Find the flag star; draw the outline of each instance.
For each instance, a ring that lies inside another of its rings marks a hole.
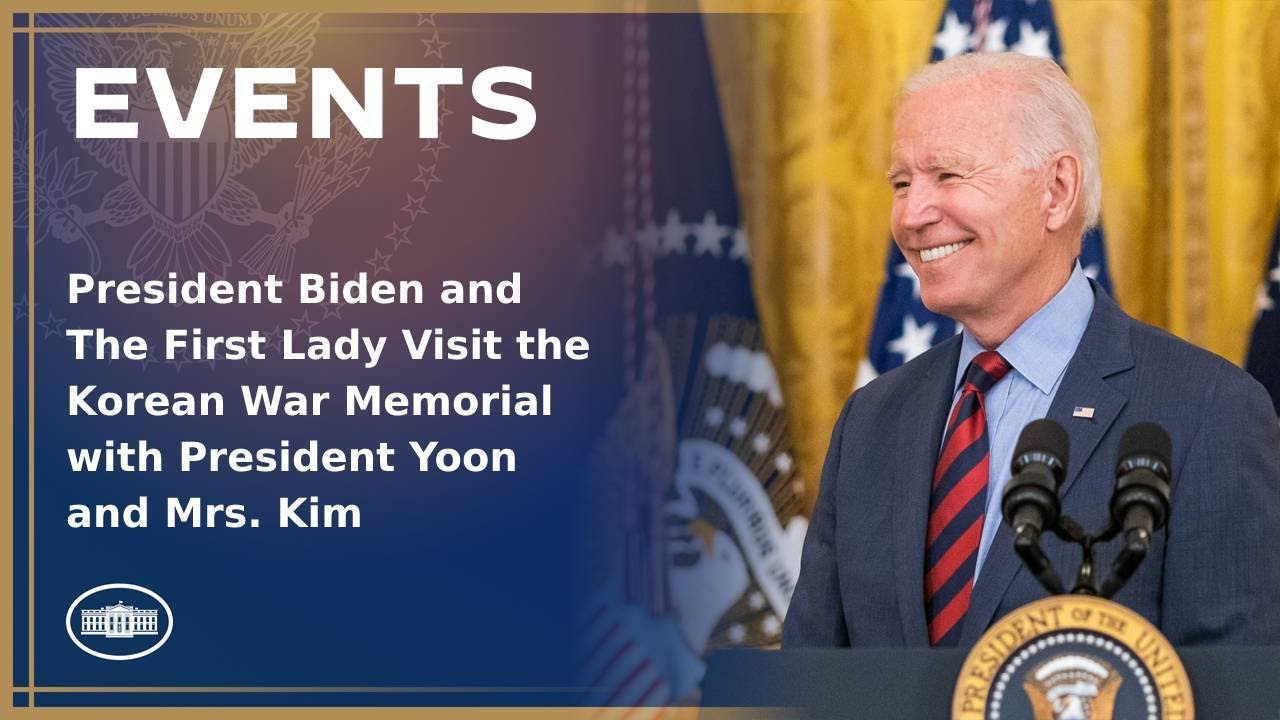
[[[798,497],[804,497],[806,490],[805,483],[801,480],[794,480],[791,485],[791,489],[793,494]]]
[[[605,267],[624,266],[629,262],[630,256],[627,238],[611,225],[606,231],[605,240],[602,249],[602,260]]]
[[[1269,274],[1269,278],[1271,282],[1276,283],[1280,282],[1280,263],[1276,267],[1272,268]]]
[[[762,593],[757,591],[750,594],[747,601],[752,610],[760,610],[764,608],[766,601]]]
[[[185,351],[178,354],[173,358],[166,360],[166,364],[173,366],[176,373],[180,374],[182,367],[189,363],[186,357]]]
[[[66,321],[66,318],[57,318],[51,310],[45,320],[36,324],[44,330],[44,334],[43,338],[46,339],[56,335],[63,335],[63,327]]]
[[[300,317],[290,319],[293,323],[298,334],[310,337],[315,326],[320,322],[309,318],[309,311],[305,311]]]
[[[282,340],[283,332],[279,324],[277,324],[274,329],[266,334],[266,347],[269,349],[278,349],[282,348]]]
[[[785,474],[790,472],[793,466],[793,461],[790,455],[784,452],[779,454],[775,459],[775,466],[779,472]]]
[[[139,362],[141,371],[145,372],[148,366],[158,362],[153,349],[149,348],[146,354]]]
[[[637,231],[636,238],[637,244],[651,255],[656,256],[660,254],[661,246],[661,230],[656,224],[650,221]]]
[[[920,281],[918,276],[908,263],[904,262],[895,266],[894,273],[896,276],[906,278],[910,280],[912,284],[912,298],[917,300],[920,296]]]
[[[210,371],[214,371],[216,368],[216,358],[210,357],[204,361],[209,367]]]
[[[781,627],[777,617],[773,613],[769,613],[761,622],[761,630],[767,635],[771,636],[775,635],[780,631]]]
[[[324,313],[322,319],[327,319],[331,317],[341,320],[341,309],[345,306],[344,302],[338,301],[340,302],[326,303],[323,304]]]
[[[420,152],[430,152],[437,160],[441,150],[448,149],[450,146],[444,142],[440,137],[427,139],[420,150]]]
[[[398,250],[403,244],[412,244],[412,241],[408,238],[408,233],[412,225],[408,225],[402,228],[397,223],[393,221],[393,229],[383,237],[393,241],[393,250]]]
[[[400,210],[409,213],[411,224],[420,215],[428,212],[424,205],[425,196],[416,196],[406,193],[407,200],[405,205],[400,208]]]
[[[747,431],[747,424],[744,418],[738,417],[731,421],[730,426],[730,431],[731,435],[737,438],[744,437]]]
[[[391,259],[391,255],[382,253],[380,249],[376,248],[373,257],[364,261],[366,265],[369,265],[373,270],[375,277],[383,273],[384,271],[389,273],[391,269],[389,265]]]
[[[960,22],[956,11],[949,11],[944,19],[943,28],[935,35],[934,46],[942,53],[942,59],[947,59],[963,53],[968,49],[970,32],[969,24]]]
[[[724,421],[725,413],[723,409],[717,406],[713,406],[707,410],[705,417],[705,421],[708,426],[715,427],[719,426]]]
[[[1274,309],[1275,303],[1270,294],[1268,285],[1264,284],[1258,287],[1255,297],[1255,310],[1259,313],[1267,312]]]
[[[418,182],[422,184],[425,190],[429,190],[431,184],[442,181],[436,173],[436,166],[434,163],[428,166],[417,164],[417,174],[414,179],[414,182]]]
[[[435,17],[436,13],[417,13],[417,25],[420,26],[428,24],[435,25]]]
[[[750,259],[749,241],[748,236],[744,228],[736,228],[731,236],[732,242],[729,252],[730,259],[738,259],[746,261]]]
[[[450,44],[450,42],[441,40],[438,31],[433,31],[429,37],[420,39],[420,41],[425,47],[424,58],[434,55],[442,61],[443,57],[441,51]]]
[[[1003,52],[1007,50],[1007,46],[1004,40],[1008,26],[1008,20],[1004,18],[1000,18],[991,21],[988,26],[985,35],[982,47],[980,49],[981,52]]]
[[[21,300],[15,303],[15,320],[21,320],[27,318],[30,310],[34,310],[34,307],[28,307],[28,296],[24,293]]]
[[[662,245],[665,252],[685,253],[686,247],[687,227],[680,220],[679,213],[674,209],[670,209],[666,221],[662,228]]]
[[[928,322],[923,325],[918,325],[914,317],[909,314],[904,317],[902,335],[888,343],[888,349],[903,356],[903,363],[908,362],[929,349],[936,331],[936,323]]]
[[[752,440],[752,447],[755,452],[760,453],[766,452],[769,448],[770,444],[768,436],[762,433],[757,433]]]
[[[727,236],[729,228],[718,224],[714,211],[707,211],[702,222],[692,228],[695,239],[694,252],[698,254],[705,253],[717,258],[722,252],[721,240]]]
[[[1083,267],[1083,273],[1090,279],[1097,280],[1100,270],[1100,266],[1098,263],[1094,263],[1087,266]]]
[[[1019,26],[1019,38],[1010,49],[1015,52],[1035,57],[1039,57],[1052,59],[1052,53],[1050,47],[1050,30],[1046,27],[1036,31],[1028,20],[1021,20]]]
[[[731,642],[736,644],[741,643],[746,639],[746,630],[743,625],[735,623],[727,629],[727,633],[728,637]]]

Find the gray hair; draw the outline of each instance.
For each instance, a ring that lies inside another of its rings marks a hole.
[[[1077,153],[1081,158],[1083,179],[1082,215],[1085,231],[1097,225],[1101,207],[1101,179],[1099,142],[1090,110],[1060,67],[1050,59],[1006,52],[964,54],[926,66],[906,80],[899,95],[899,104],[920,91],[954,81],[989,73],[1007,76],[1020,88],[1010,93],[1008,100],[1016,112],[1027,139],[1019,158],[1026,168],[1042,168],[1055,153],[1067,150]]]

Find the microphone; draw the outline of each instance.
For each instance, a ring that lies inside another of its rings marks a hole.
[[[1017,536],[1032,535],[1038,537],[1045,528],[1052,528],[1058,521],[1061,507],[1058,489],[1063,479],[1068,459],[1069,439],[1064,429],[1053,420],[1039,419],[1027,425],[1019,436],[1012,463],[1012,477],[1004,490],[1002,498],[1002,514]]]
[[[1028,424],[1019,436],[1012,464],[1013,475],[1003,492],[1001,509],[1005,520],[1014,530],[1014,549],[1027,567],[1049,593],[1055,595],[1064,593],[1063,586],[1040,545],[1039,538],[1044,529],[1054,527],[1058,522],[1061,508],[1058,490],[1064,476],[1068,456],[1069,440],[1064,428],[1051,420],[1041,419]]]
[[[1130,427],[1121,437],[1116,470],[1116,484],[1110,505],[1112,519],[1123,529],[1127,538],[1138,531],[1149,537],[1167,523],[1170,501],[1170,471],[1171,441],[1166,431],[1157,423],[1143,422]]]
[[[1170,462],[1172,443],[1166,431],[1159,424],[1144,422],[1131,427],[1121,436],[1116,471],[1116,485],[1110,504],[1113,527],[1124,533],[1123,548],[1113,563],[1112,575],[1102,587],[1101,595],[1108,598],[1113,596],[1132,575],[1149,550],[1152,534],[1167,523],[1170,506]]]

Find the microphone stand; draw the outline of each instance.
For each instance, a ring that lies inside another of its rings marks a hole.
[[[1144,529],[1136,528],[1126,533],[1123,545],[1106,580],[1099,585],[1095,570],[1094,545],[1108,542],[1120,534],[1122,526],[1112,518],[1102,531],[1091,535],[1077,522],[1063,514],[1053,528],[1054,534],[1066,542],[1079,545],[1083,556],[1070,594],[1088,595],[1110,599],[1122,588],[1149,552],[1151,537]],[[1027,524],[1015,530],[1014,546],[1019,557],[1050,595],[1065,594],[1064,585],[1041,547],[1039,531]]]

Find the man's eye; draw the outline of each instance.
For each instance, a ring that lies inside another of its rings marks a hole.
[[[898,191],[908,188],[910,183],[905,181],[894,181],[892,184],[894,191]]]
[[[939,174],[939,180],[945,181],[951,179],[956,179],[961,176],[955,173],[944,172]]]

